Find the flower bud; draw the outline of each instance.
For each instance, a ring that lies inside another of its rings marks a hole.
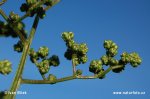
[[[73,58],[73,62],[75,66],[79,65],[81,63],[79,59],[76,57],[77,58]]]
[[[55,82],[57,79],[58,78],[54,75],[53,74],[49,74],[48,79],[48,80],[53,82],[53,84],[57,83]]]
[[[52,6],[52,1],[50,0],[46,0],[46,3],[43,3],[47,6]]]
[[[72,59],[73,51],[69,49],[68,48],[64,55],[66,59],[71,60]]]
[[[74,36],[73,32],[63,32],[62,35],[62,39],[66,42],[70,41],[71,40],[75,37]]]
[[[83,43],[79,45],[79,49],[78,49],[80,53],[85,54],[88,52],[88,48],[86,44],[84,43]]]
[[[21,52],[23,51],[23,45],[21,41],[18,41],[18,43],[14,45],[14,51]]]
[[[112,40],[105,40],[103,45],[106,50],[107,48],[107,50],[111,48]]]
[[[75,43],[75,41],[73,40],[71,40],[67,42],[66,45],[68,48],[72,48]]]
[[[130,62],[131,66],[136,67],[141,64],[142,60],[138,54],[138,53],[133,52],[133,53],[130,54]]]
[[[118,52],[117,49],[111,48],[106,52],[108,56],[115,57],[113,56],[117,55]]]
[[[40,7],[37,9],[37,13],[40,18],[43,19],[46,15],[45,16],[45,11],[43,7]]]
[[[89,69],[89,71],[95,73],[95,74],[99,73],[102,69],[102,61],[100,60],[95,60],[91,61]]]
[[[45,74],[48,73],[49,69],[50,71],[49,61],[47,60],[43,60],[42,62],[38,63],[38,65],[37,66],[41,74]]]
[[[113,58],[110,59],[110,64],[111,66],[116,65],[118,65],[119,61]]]
[[[23,3],[20,8],[21,12],[27,12],[29,7],[26,3]]]
[[[54,66],[55,67],[59,65],[60,64],[59,57],[55,55],[53,55],[53,56],[49,58],[49,62],[50,66]]]
[[[11,62],[7,60],[2,60],[4,61],[0,61],[0,73],[4,75],[5,75],[9,74],[12,70],[12,69],[11,65],[12,66]]]
[[[88,59],[87,55],[82,55],[84,56],[81,56],[80,60],[82,63],[83,64],[87,62],[88,60]]]
[[[82,75],[82,70],[78,69],[76,72],[76,74],[77,76]]]
[[[44,46],[42,47],[40,47],[38,51],[38,55],[42,58],[45,58],[47,55],[48,57],[49,51],[48,47]]]
[[[26,0],[26,1],[28,5],[32,5],[36,3],[38,1],[36,0]]]
[[[101,57],[101,62],[102,60],[103,65],[108,65],[109,59],[107,55],[105,55]]]
[[[125,64],[129,63],[131,59],[129,58],[131,58],[129,54],[126,52],[125,52],[121,54],[121,61],[124,65]]]
[[[21,17],[19,15],[14,13],[15,12],[10,12],[9,18],[13,21],[15,21]]]

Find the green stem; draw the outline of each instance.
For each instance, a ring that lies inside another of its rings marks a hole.
[[[22,82],[20,83],[25,84],[52,84],[60,82],[62,82],[75,79],[77,77],[73,76],[70,76],[62,78],[58,79],[54,80],[56,81],[43,80],[34,80],[26,79],[22,79]]]
[[[56,81],[42,80],[36,80],[26,79],[22,79],[21,83],[24,84],[54,84],[55,83],[67,81],[75,79],[95,79],[101,77],[105,75],[111,71],[113,69],[121,68],[123,66],[117,66],[119,65],[115,66],[111,67],[113,66],[111,66],[102,73],[97,75],[89,76],[77,76],[75,75],[62,78],[58,79],[54,80]]]
[[[6,14],[5,14],[1,8],[0,9],[0,13],[3,18],[4,18],[8,23],[9,19]]]
[[[32,40],[34,36],[39,20],[39,18],[37,15],[36,17],[33,24],[29,37],[27,41],[28,42],[25,42],[22,55],[20,63],[15,76],[14,80],[10,89],[10,92],[16,92],[19,87],[21,83],[22,74],[24,69],[24,67],[26,60],[30,47],[30,46],[32,42]],[[15,98],[15,94],[8,94],[5,99],[14,99]]]

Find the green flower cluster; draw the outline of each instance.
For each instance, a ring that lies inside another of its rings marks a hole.
[[[100,75],[102,76],[99,77],[99,79],[103,79],[105,77],[105,73],[104,75],[101,75],[102,74],[104,72],[103,65],[101,60],[92,60],[89,67],[89,71],[95,74],[96,74]]]
[[[107,52],[106,52],[108,56],[114,57],[118,52],[117,49],[118,51],[118,46],[115,44],[117,43],[115,43],[111,40],[105,40],[104,43],[104,45],[103,45]]]
[[[42,20],[45,16],[45,11],[43,6],[37,7],[38,8],[31,9],[33,6],[39,2],[42,2],[39,0],[26,0],[26,3],[23,3],[20,8],[21,11],[24,12],[28,12],[30,10],[31,11],[30,16],[31,17],[32,17],[36,14],[38,14],[38,15]],[[52,1],[50,0],[46,0],[44,4],[44,5],[49,6],[53,5],[52,4]]]
[[[60,63],[59,58],[57,55],[54,55],[48,59],[51,66],[57,67]]]
[[[142,61],[140,57],[137,53],[134,52],[129,54],[130,53],[125,52],[121,55],[121,59],[119,60],[118,60],[113,57],[117,54],[118,46],[111,40],[105,40],[103,45],[104,45],[105,50],[106,48],[106,55],[103,55],[99,60],[95,60],[91,61],[89,69],[89,71],[95,74],[99,74],[103,72],[104,72],[103,65],[109,66],[108,65],[113,67],[114,66],[121,66],[118,68],[114,68],[112,71],[116,73],[119,73],[125,69],[125,65],[128,63],[130,63],[131,66],[136,67],[141,64]],[[102,76],[101,78],[103,78]]]
[[[14,44],[14,51],[21,52],[23,51],[23,45],[21,41],[18,41],[17,44]]]
[[[84,43],[79,44],[77,43],[73,40],[74,38],[74,33],[72,32],[65,32],[63,33],[62,34],[62,39],[66,42],[67,50],[64,55],[68,60],[73,60],[75,65],[77,66],[79,64],[83,63],[83,64],[87,62],[88,59],[86,53],[87,55],[88,49],[88,48],[86,44]]]
[[[42,47],[40,47],[38,51],[38,55],[42,58],[45,58],[47,55],[48,57],[49,51],[48,47],[44,46]]]
[[[42,48],[41,46],[37,52],[35,52],[33,48],[30,49],[29,54],[31,62],[36,64],[41,74],[45,74],[50,70],[50,66],[54,66],[55,67],[59,65],[60,64],[59,57],[55,55],[54,55],[49,58],[47,58],[48,54],[49,54],[49,50],[48,47],[44,46]],[[38,61],[41,57],[42,61],[38,63]]]
[[[57,78],[55,75],[51,74],[50,73],[47,79],[48,79],[48,80],[53,82],[54,85]]]
[[[100,60],[95,60],[91,61],[89,68],[89,71],[95,74],[97,74],[103,69],[102,65],[102,61]]]
[[[130,63],[132,65],[130,66],[136,67],[141,64],[142,60],[138,54],[139,53],[135,53],[135,52],[128,54],[130,53],[124,52],[121,56],[121,62],[124,64]]]
[[[41,74],[45,74],[48,73],[48,72],[50,69],[49,61],[47,60],[42,60],[42,62],[38,63],[37,66]]]
[[[4,61],[0,61],[0,73],[4,75],[5,75],[9,74],[12,70],[12,69],[11,65],[12,66],[11,62],[7,60],[2,60]]]
[[[109,65],[113,66],[114,65],[118,65],[119,63],[119,61],[113,58],[108,56],[109,55],[103,55],[101,58],[101,62],[102,60],[103,65],[107,65],[105,66]]]
[[[12,25],[14,25],[15,28],[16,26],[18,30],[22,33],[25,38],[27,38],[27,34],[25,30],[24,31],[25,25],[23,22],[18,22],[16,23],[14,22],[20,18],[20,16],[19,15],[14,13],[15,12],[10,12],[9,18],[11,23],[15,23]]]
[[[82,71],[83,70],[79,69],[77,70],[76,71],[76,75],[78,76],[82,75]]]
[[[9,26],[10,25],[2,21],[0,21],[0,36],[9,37],[17,38],[18,37],[16,33],[17,32],[12,31],[14,30]],[[25,31],[24,30],[20,30],[22,34],[26,37],[27,37],[27,35]],[[20,29],[22,29],[20,27],[22,26],[19,26],[23,23],[17,23],[19,24],[15,25],[16,26]]]

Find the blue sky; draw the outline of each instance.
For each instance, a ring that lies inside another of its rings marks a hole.
[[[150,68],[149,66],[150,52],[149,54],[150,49],[149,45],[150,39],[150,0],[62,0],[61,2],[47,12],[44,20],[40,20],[36,35],[31,46],[36,50],[41,46],[48,46],[50,50],[50,56],[54,54],[59,55],[61,63],[59,67],[52,67],[49,73],[55,74],[58,78],[71,75],[72,73],[71,62],[64,58],[64,53],[66,50],[65,42],[61,38],[61,33],[65,31],[71,31],[75,33],[75,41],[80,42],[86,42],[89,49],[88,54],[89,60],[86,64],[76,67],[83,70],[83,75],[92,75],[88,70],[89,65],[91,60],[98,59],[106,53],[103,47],[103,41],[109,39],[113,40],[119,47],[119,53],[116,58],[119,58],[119,56],[123,51],[131,52],[135,51],[139,53],[143,60],[141,65],[137,68],[133,68],[129,65],[126,66],[125,71],[119,74],[116,74],[111,72],[107,75],[105,79],[101,80],[98,79],[94,80],[74,80],[60,83],[53,85],[20,85],[22,86],[18,89],[22,91],[27,91],[27,95],[17,95],[16,99],[31,99],[35,98],[39,99],[43,98],[47,99],[51,98],[56,99],[66,99],[70,98],[75,99],[98,99],[102,98],[109,99],[109,98],[116,99],[134,99],[132,98],[141,99],[146,99],[150,98],[150,86],[149,88],[150,81],[149,72]],[[9,59],[13,64],[13,71],[10,75],[6,76],[0,75],[0,90],[4,90],[9,89],[11,83],[17,68],[21,54],[14,52],[12,47],[19,39],[5,38],[0,37],[0,42],[1,45],[0,50],[0,60]],[[23,75],[24,78],[38,79],[42,79],[35,66],[30,62],[28,57]],[[9,0],[1,9],[5,10],[7,15],[13,10],[16,13],[23,15],[18,9],[22,2],[25,2],[25,0]],[[113,95],[112,92],[114,91],[144,91],[147,93],[144,95]],[[31,27],[33,18],[28,18],[23,21],[27,24],[26,29],[29,31]],[[0,20],[3,20],[1,16],[0,15]]]

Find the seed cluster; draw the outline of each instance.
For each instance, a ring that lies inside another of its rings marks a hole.
[[[26,3],[23,3],[20,8],[20,9],[22,12],[26,12],[30,11],[31,13],[30,12],[30,17],[33,17],[36,13],[42,20],[45,16],[45,11],[43,6],[38,7],[33,9],[32,8],[34,5],[41,1],[42,0],[26,0]],[[52,1],[50,0],[46,0],[46,3],[45,1],[44,5],[49,6],[53,5],[52,4]]]
[[[104,55],[98,60],[92,60],[89,67],[89,71],[95,74],[100,74],[104,72],[103,65],[109,66],[108,65],[113,67],[114,66],[120,66],[122,67],[118,68],[111,70],[116,73],[120,73],[123,69],[124,70],[126,64],[127,66],[127,63],[130,63],[131,66],[136,67],[141,64],[142,61],[140,57],[137,53],[134,52],[129,54],[126,52],[125,52],[121,54],[121,58],[122,59],[118,60],[113,57],[116,56],[118,52],[118,46],[111,40],[105,40],[103,45],[106,50],[106,55]],[[99,77],[102,78],[104,77]]]
[[[4,61],[0,61],[0,73],[4,75],[5,75],[9,74],[12,70],[12,69],[11,65],[12,66],[11,62],[7,60],[2,60]]]
[[[51,57],[47,58],[48,54],[49,54],[49,50],[48,47],[44,46],[42,48],[41,46],[37,52],[35,52],[33,48],[30,49],[29,54],[31,62],[35,63],[37,66],[37,67],[39,70],[41,74],[45,74],[48,73],[49,69],[50,71],[50,66],[52,66],[56,67],[60,64],[59,57],[56,55],[52,55]],[[40,62],[37,61],[40,59],[42,59],[42,61]]]
[[[72,32],[65,32],[63,33],[62,34],[62,38],[66,43],[67,49],[64,55],[66,58],[66,59],[71,60],[73,60],[75,65],[77,66],[78,65],[82,63],[83,64],[87,62],[88,58],[86,54],[87,54],[88,50],[88,48],[86,44],[84,43],[79,44],[77,43],[73,40],[74,38],[74,33]]]

